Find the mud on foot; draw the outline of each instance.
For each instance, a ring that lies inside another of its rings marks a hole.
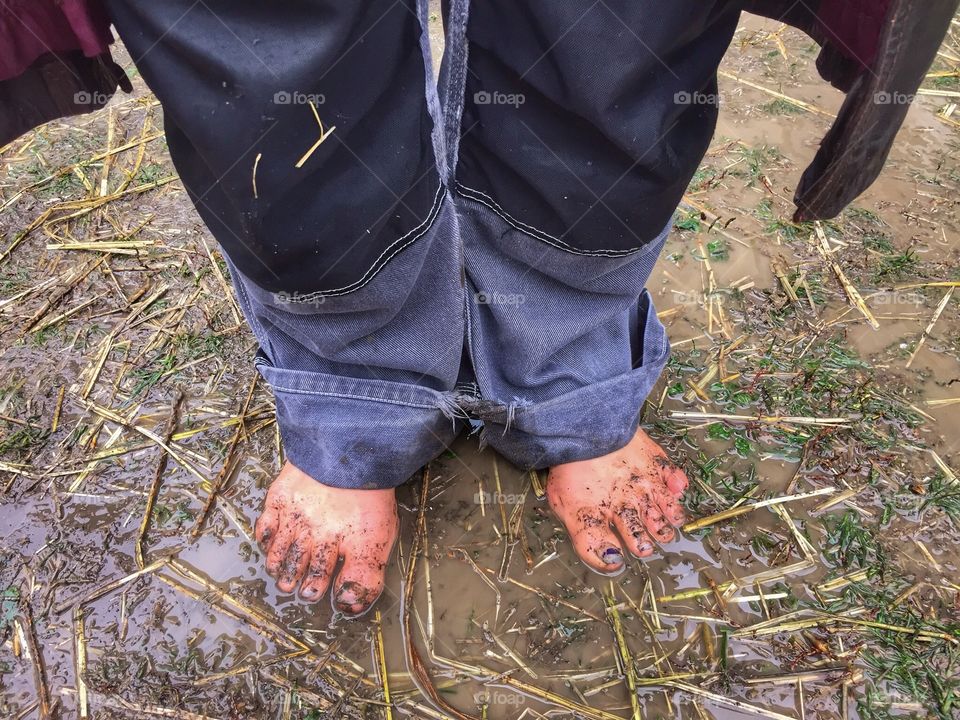
[[[378,490],[352,490],[325,486],[287,462],[269,488],[263,512],[256,524],[255,537],[265,552],[267,572],[276,579],[278,588],[284,592],[293,592],[299,585],[301,597],[311,602],[320,601],[333,584],[332,601],[335,609],[353,617],[368,611],[383,590],[386,565],[398,533],[398,518],[394,489]],[[333,577],[338,558],[343,560],[340,572]]]
[[[594,571],[607,575],[616,575],[624,569],[624,548],[636,557],[646,557],[654,552],[654,543],[667,543],[675,537],[674,528],[681,526],[685,520],[680,500],[688,484],[687,476],[646,433],[640,429],[624,448],[598,458],[555,466],[550,469],[546,485],[547,501],[567,529],[576,552],[583,562]]]

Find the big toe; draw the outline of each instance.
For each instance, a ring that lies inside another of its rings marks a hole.
[[[334,598],[334,605],[337,610],[345,615],[352,617],[359,617],[368,611],[379,597],[382,592],[384,585],[382,578],[378,582],[376,578],[367,577],[361,580],[346,579],[341,581],[338,589]]]
[[[607,575],[617,575],[624,567],[623,552],[620,544],[608,523],[597,508],[584,507],[569,517],[561,517],[570,536],[573,547],[580,559],[589,567],[595,571]]]
[[[337,610],[347,615],[358,616],[370,609],[383,590],[385,582],[385,573],[389,556],[396,536],[390,536],[367,544],[361,548],[359,539],[354,539],[341,548],[344,556],[344,562],[336,581],[333,603]]]

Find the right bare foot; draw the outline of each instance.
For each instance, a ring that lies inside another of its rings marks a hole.
[[[352,490],[325,486],[287,462],[268,490],[264,510],[256,524],[255,537],[266,552],[266,570],[274,578],[280,591],[291,592],[302,582],[299,594],[309,602],[320,600],[329,588],[338,557],[343,558],[343,565],[334,583],[333,602],[336,609],[348,615],[358,615],[367,611],[382,592],[387,561],[398,533],[398,518],[394,489],[376,490]]]

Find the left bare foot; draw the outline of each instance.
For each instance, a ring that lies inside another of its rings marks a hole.
[[[623,545],[636,557],[650,556],[654,549],[654,541],[665,544],[674,538],[674,528],[684,524],[684,513],[679,500],[688,484],[687,476],[646,433],[640,429],[625,447],[603,457],[555,466],[550,470],[546,485],[546,493],[550,506],[565,525],[578,556],[592,569],[605,575],[615,575],[624,569]],[[612,528],[616,529],[623,541],[619,541]]]

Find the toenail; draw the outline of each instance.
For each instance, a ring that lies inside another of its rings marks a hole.
[[[366,609],[366,607],[358,603],[345,603],[338,601],[336,605],[338,611],[347,616],[360,616]]]
[[[616,565],[621,563],[623,559],[621,551],[617,548],[612,547],[605,549],[601,556],[602,561],[606,564],[611,565]]]
[[[352,612],[354,606],[360,605],[361,599],[362,591],[357,582],[347,581],[336,594],[336,603],[338,608],[346,612]]]
[[[337,597],[337,601],[342,603],[349,604],[355,603],[357,599],[355,593],[345,587],[338,592]]]
[[[649,543],[645,543],[640,545],[638,549],[640,554],[645,554],[652,551],[653,547]]]

